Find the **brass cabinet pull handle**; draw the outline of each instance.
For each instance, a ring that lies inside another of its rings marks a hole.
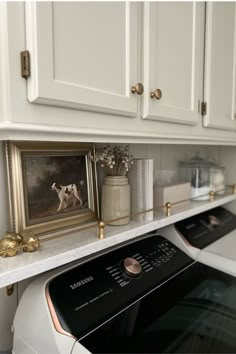
[[[156,90],[150,93],[150,97],[153,98],[157,98],[155,99],[160,100],[162,96],[162,92],[161,89],[156,89]]]
[[[144,91],[144,88],[142,84],[141,83],[137,83],[136,85],[131,87],[131,92],[134,94],[142,95]]]

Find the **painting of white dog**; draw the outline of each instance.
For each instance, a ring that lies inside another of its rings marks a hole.
[[[38,223],[40,218],[52,220],[58,217],[65,217],[69,215],[76,215],[89,207],[89,201],[88,172],[86,156],[81,154],[77,156],[70,153],[61,155],[57,152],[54,156],[51,152],[50,154],[33,155],[25,156],[24,160],[25,182],[27,187],[28,215],[29,223]]]
[[[82,206],[82,200],[80,196],[79,197],[79,192],[77,188],[76,184],[71,184],[66,186],[58,185],[57,185],[55,181],[50,189],[55,190],[58,196],[59,200],[59,205],[57,211],[59,211],[68,207],[71,206],[72,203],[74,208],[77,202],[79,202],[79,205]]]

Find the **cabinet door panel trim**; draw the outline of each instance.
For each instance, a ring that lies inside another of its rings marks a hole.
[[[167,122],[180,124],[195,125],[199,124],[200,116],[198,108],[198,101],[202,99],[202,92],[203,86],[202,82],[203,72],[203,54],[204,28],[204,4],[193,3],[191,11],[191,19],[188,17],[187,19],[191,28],[191,51],[189,51],[189,59],[192,62],[188,62],[190,77],[187,84],[190,92],[188,102],[178,104],[177,102],[171,101],[170,97],[168,102],[162,99],[158,101],[150,98],[150,92],[158,88],[162,89],[157,83],[161,68],[157,68],[158,55],[163,54],[158,52],[155,48],[158,44],[158,32],[157,28],[158,24],[155,14],[164,7],[169,5],[158,3],[144,3],[144,35],[143,46],[144,50],[143,67],[144,75],[143,79],[146,90],[144,98],[142,116],[144,119],[148,119]],[[178,88],[181,90],[181,85],[185,85],[184,77]],[[169,27],[175,25],[171,23],[167,25],[166,31]],[[165,91],[162,96],[165,97]],[[154,6],[153,10],[150,6]],[[174,29],[170,27],[172,32]],[[175,80],[174,75],[172,80]],[[184,56],[182,59],[185,60]]]
[[[223,106],[225,96],[229,97],[222,87],[222,94],[218,98],[214,97],[215,87],[213,82],[217,75],[220,75],[219,70],[217,72],[213,72],[215,62],[217,56],[221,55],[223,49],[214,47],[214,43],[217,43],[218,38],[213,29],[215,22],[213,21],[217,21],[215,9],[218,4],[209,2],[206,6],[206,32],[205,36],[206,40],[205,45],[205,64],[204,87],[204,99],[207,103],[208,108],[206,114],[203,118],[203,126],[205,127],[229,131],[236,130],[235,113],[235,91],[236,69],[236,7],[234,4],[234,25],[232,31],[233,40],[232,44],[233,48],[232,67],[224,66],[225,73],[227,74],[227,70],[231,70],[231,74],[229,75],[232,79],[229,89],[230,91],[230,98],[231,102],[228,106],[229,111],[220,115],[217,110],[214,112],[214,102],[212,102],[214,98],[222,102]],[[229,40],[225,37],[225,41]]]
[[[138,103],[138,98],[130,92],[131,85],[138,81],[137,48],[138,44],[137,17],[137,12],[138,4],[126,2],[125,7],[125,21],[126,25],[125,36],[125,62],[124,75],[125,79],[124,88],[124,93],[121,94],[94,87],[88,87],[83,84],[67,82],[67,80],[60,80],[55,77],[55,58],[53,38],[53,3],[26,2],[25,6],[26,20],[26,36],[27,48],[31,54],[32,70],[31,78],[29,78],[27,84],[28,98],[30,102],[74,108],[107,113],[112,113],[130,116],[136,116]],[[65,65],[69,65],[69,59]]]

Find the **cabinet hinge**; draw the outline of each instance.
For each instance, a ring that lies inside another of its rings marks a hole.
[[[27,50],[20,52],[21,56],[21,76],[26,79],[30,76],[30,54],[28,50]]]
[[[203,116],[207,114],[207,103],[206,102],[202,102],[201,105],[201,115]]]

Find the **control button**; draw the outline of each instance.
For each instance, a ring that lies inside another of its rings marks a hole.
[[[135,277],[141,274],[142,270],[142,266],[141,265],[136,259],[129,257],[128,257],[124,259],[123,264],[124,269],[125,273],[132,277]]]

